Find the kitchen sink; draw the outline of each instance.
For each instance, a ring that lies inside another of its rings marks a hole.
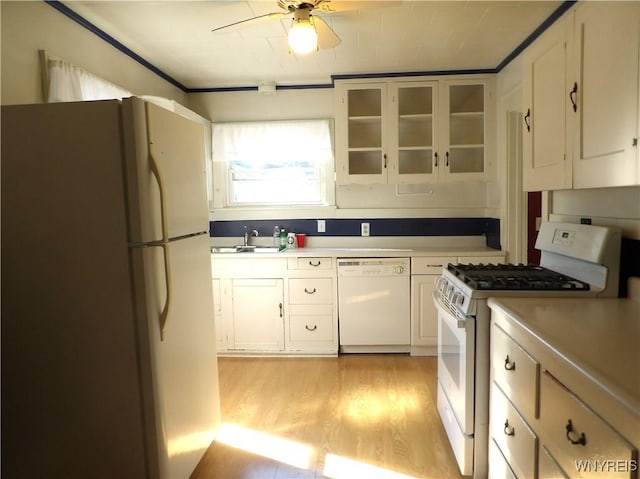
[[[279,252],[279,248],[274,246],[262,246],[246,245],[248,246],[240,245],[235,246],[211,247],[211,252],[214,253],[275,253]]]

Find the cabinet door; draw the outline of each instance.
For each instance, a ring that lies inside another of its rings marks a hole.
[[[363,184],[380,183],[386,183],[388,162],[385,140],[386,83],[372,83],[363,85],[336,85],[337,102],[336,107],[336,170],[338,184],[348,184],[359,183]]]
[[[435,141],[436,122],[434,114],[436,110],[437,82],[405,82],[391,84],[389,88],[390,120],[390,136],[388,157],[389,183],[403,183],[432,182],[437,180],[437,147]]]
[[[434,348],[433,353],[437,355],[437,340],[438,334],[437,323],[437,311],[433,301],[433,293],[435,280],[440,275],[417,275],[411,277],[412,294],[411,317],[411,346],[430,346]]]
[[[229,349],[240,350],[273,351],[280,351],[284,349],[284,324],[283,279],[234,279],[232,283],[233,303],[233,330],[230,336],[230,342]]]
[[[524,126],[523,131],[523,185],[525,191],[538,191],[571,188],[571,161],[567,154],[565,119],[568,99],[568,90],[565,79],[567,56],[565,35],[566,23],[560,21],[543,34],[525,53],[523,57]]]
[[[572,121],[577,124],[574,153],[574,188],[580,188],[630,185],[638,183],[638,160],[636,143],[638,135],[638,53],[640,6],[639,2],[587,2],[576,10],[574,40],[576,48],[572,56],[575,62],[571,82],[577,85],[576,111],[572,113]]]
[[[446,147],[440,153],[442,163],[439,167],[443,167],[447,179],[471,180],[484,178],[486,154],[486,138],[487,86],[485,82],[456,81],[445,82],[445,115],[442,132]]]

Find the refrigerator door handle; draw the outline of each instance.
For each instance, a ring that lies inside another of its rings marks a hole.
[[[158,164],[152,152],[153,142],[149,141],[149,153],[148,153],[151,171],[158,184],[160,199],[161,228],[162,230],[162,241],[166,242],[169,238],[167,217],[166,216],[166,199],[164,182],[162,178]],[[151,138],[149,128],[149,121],[147,121],[147,138]],[[145,103],[147,118],[150,116],[148,111],[149,105]]]
[[[160,340],[164,341],[165,336],[164,332],[168,317],[171,301],[171,271],[169,257],[169,243],[153,243],[148,246],[162,248],[164,263],[164,271],[166,290],[165,304],[159,315]]]

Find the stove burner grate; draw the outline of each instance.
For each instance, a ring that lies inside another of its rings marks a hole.
[[[550,291],[567,290],[586,291],[590,289],[589,284],[562,274],[537,265],[511,264],[450,264],[447,268],[461,281],[476,290],[545,290]]]

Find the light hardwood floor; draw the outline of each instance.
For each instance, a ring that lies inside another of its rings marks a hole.
[[[436,358],[401,355],[343,355],[337,358],[219,358],[219,369],[223,426],[218,438],[212,445],[192,475],[192,479],[293,479],[298,478],[371,479],[379,478],[394,479],[461,478],[436,409]]]

